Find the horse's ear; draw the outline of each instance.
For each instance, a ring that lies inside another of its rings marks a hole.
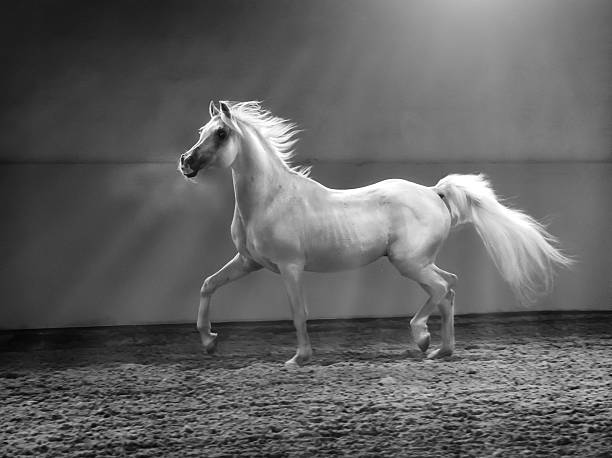
[[[211,118],[213,118],[217,113],[218,115],[219,110],[215,105],[213,100],[211,100],[209,106],[209,113]]]
[[[222,101],[219,101],[220,109],[223,114],[229,119],[233,118],[232,117],[231,114],[230,109],[226,102]]]

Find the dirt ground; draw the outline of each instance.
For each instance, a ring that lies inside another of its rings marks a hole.
[[[519,315],[460,316],[456,318],[457,352],[452,358],[427,361],[411,342],[407,318],[316,322],[308,324],[314,349],[314,363],[296,370],[285,369],[281,363],[294,353],[295,335],[290,323],[229,324],[214,326],[221,339],[217,356],[203,355],[193,325],[118,327],[0,333],[0,456],[201,456],[318,456],[341,455],[364,456],[612,456],[612,313],[543,313]],[[440,322],[433,318],[430,325],[436,339]]]

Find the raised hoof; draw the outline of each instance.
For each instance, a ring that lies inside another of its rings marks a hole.
[[[429,347],[430,346],[431,338],[429,333],[427,333],[419,339],[416,342],[417,345],[422,352],[425,353]]]
[[[452,350],[439,348],[439,349],[434,350],[427,355],[428,360],[429,359],[437,359],[451,356],[453,352]]]
[[[215,333],[211,333],[211,338],[207,342],[203,344],[205,349],[206,353],[210,355],[215,353],[217,349],[217,334]]]

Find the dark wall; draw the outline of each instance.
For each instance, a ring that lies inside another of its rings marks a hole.
[[[193,321],[200,282],[234,253],[228,231],[233,205],[229,174],[216,172],[199,177],[198,185],[187,184],[174,169],[177,156],[195,141],[195,130],[206,121],[209,99],[262,100],[277,115],[291,118],[303,128],[297,158],[315,163],[314,177],[330,187],[352,187],[395,176],[430,185],[447,173],[487,171],[500,193],[538,218],[549,221],[551,230],[579,261],[574,270],[561,272],[554,293],[535,306],[540,309],[611,309],[612,157],[612,65],[610,57],[612,2],[595,0],[294,1],[153,2],[149,1],[25,1],[3,5],[1,24],[0,161],[0,206],[3,210],[0,252],[1,328]],[[376,316],[413,313],[425,297],[417,286],[400,278],[386,262],[379,262],[353,273],[307,276],[312,317]],[[440,266],[459,274],[457,313],[520,310],[471,229],[452,235],[440,257]],[[218,292],[212,318],[222,320],[289,318],[289,311],[280,278],[264,271]]]
[[[275,113],[293,119],[306,129],[300,151],[303,158],[355,160],[609,160],[611,156],[611,94],[612,66],[610,56],[612,5],[608,0],[476,0],[366,1],[362,0],[260,1],[23,1],[3,6],[3,71],[1,159],[13,161],[170,161],[193,140],[195,129],[205,121],[209,99],[264,100]]]
[[[194,185],[179,177],[172,164],[19,164],[0,167],[0,204],[11,222],[1,230],[9,245],[2,254],[3,262],[1,276],[3,299],[0,315],[0,325],[8,328],[195,321],[201,281],[235,255],[229,232],[233,208],[231,177],[227,171],[203,174]],[[609,203],[612,192],[612,164],[558,163],[516,164],[456,163],[432,164],[382,163],[362,165],[325,163],[316,165],[312,175],[326,185],[351,188],[393,176],[432,185],[445,173],[487,172],[500,195],[509,197],[512,204],[545,221],[579,263],[573,270],[560,271],[552,294],[533,306],[534,310],[610,309],[612,269],[612,208]],[[400,276],[385,258],[368,267],[345,273],[305,275],[310,317],[392,316],[413,314],[426,298],[419,285]],[[473,229],[467,227],[451,235],[438,258],[438,266],[459,275],[456,304],[457,314],[522,310],[504,284]],[[281,278],[264,270],[221,289],[213,298],[213,320],[290,319],[290,311]]]

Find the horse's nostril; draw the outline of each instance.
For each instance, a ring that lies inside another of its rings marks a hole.
[[[188,166],[191,166],[193,163],[193,155],[192,157],[191,155],[184,158],[184,164]]]

